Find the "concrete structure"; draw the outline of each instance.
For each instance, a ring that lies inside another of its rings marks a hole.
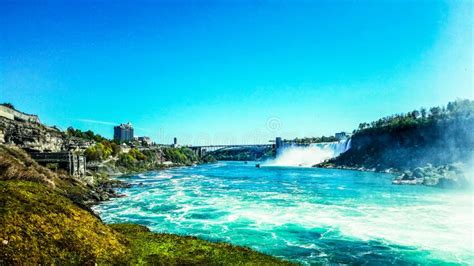
[[[38,116],[24,113],[11,108],[4,105],[0,105],[0,116],[12,120],[27,122],[36,123],[40,123]]]
[[[136,139],[141,145],[142,146],[151,146],[152,144],[152,142],[150,138],[146,136],[141,136],[143,137],[137,137]]]
[[[126,123],[128,124],[120,124],[119,126],[115,126],[114,129],[114,140],[116,140],[120,142],[125,142],[132,141],[134,138],[134,131],[132,126],[131,123]]]
[[[84,156],[74,154],[71,152],[47,152],[45,153],[35,152],[30,154],[31,158],[38,162],[40,164],[45,165],[51,163],[58,164],[59,168],[68,170],[68,173],[73,176],[84,176],[86,172],[86,160]]]
[[[283,142],[282,141],[281,137],[276,137],[275,144],[275,146],[277,150],[281,147],[282,147]]]
[[[130,151],[131,147],[128,145],[124,143],[121,144],[121,149],[122,153],[128,153]]]
[[[94,145],[95,143],[94,141],[86,139],[84,139],[76,137],[67,137],[65,145],[68,152],[69,151],[84,152],[86,149]]]

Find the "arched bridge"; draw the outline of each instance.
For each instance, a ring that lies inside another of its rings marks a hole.
[[[212,152],[223,149],[238,148],[275,148],[275,144],[239,144],[237,145],[211,145],[195,146],[191,146],[187,147],[189,148],[195,152],[198,157],[201,157],[210,152]]]

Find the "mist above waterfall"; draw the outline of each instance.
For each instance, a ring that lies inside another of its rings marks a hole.
[[[302,145],[290,144],[280,148],[277,152],[276,158],[265,163],[264,166],[292,166],[311,167],[326,160],[333,158],[350,149],[351,141],[350,139],[337,142],[321,143],[317,143],[306,145]]]

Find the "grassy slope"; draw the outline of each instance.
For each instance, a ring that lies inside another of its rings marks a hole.
[[[215,243],[188,236],[181,236],[170,234],[166,234],[150,233],[149,229],[143,226],[132,224],[114,224],[109,225],[117,231],[122,233],[131,240],[130,245],[133,256],[128,261],[132,264],[163,264],[167,265],[171,264],[188,265],[228,265],[243,264],[274,265],[291,265],[273,257],[256,252],[248,248],[240,247],[225,243]]]
[[[150,233],[146,227],[128,224],[124,225],[105,225],[85,207],[80,204],[81,194],[88,190],[79,182],[64,174],[58,175],[35,163],[21,150],[0,145],[0,265],[15,264],[122,264],[212,264],[251,264],[266,265],[289,264],[275,258],[244,248],[224,243],[213,243],[195,238],[166,234]]]
[[[26,181],[0,181],[0,224],[1,230],[0,234],[1,248],[0,254],[2,262],[20,264],[62,264],[67,262],[74,264],[92,264],[97,261],[111,262],[125,255],[127,250],[124,244],[125,240],[121,235],[105,225],[98,219],[87,211],[77,206],[70,200],[62,196],[53,190],[37,183]]]

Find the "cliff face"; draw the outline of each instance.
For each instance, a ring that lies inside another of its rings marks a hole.
[[[421,125],[393,130],[386,130],[382,129],[375,131],[358,133],[352,137],[352,148],[335,159],[328,161],[336,166],[361,167],[371,169],[382,170],[392,168],[402,170],[411,169],[424,166],[428,164],[437,165],[445,165],[458,162],[468,162],[472,159],[474,151],[474,116],[466,119],[454,119],[442,121],[435,121]]]
[[[41,124],[33,122],[12,120],[4,117],[0,117],[0,144],[14,144],[19,147],[29,151],[40,152],[55,152],[67,149],[66,148],[66,135],[57,129],[47,127]]]

